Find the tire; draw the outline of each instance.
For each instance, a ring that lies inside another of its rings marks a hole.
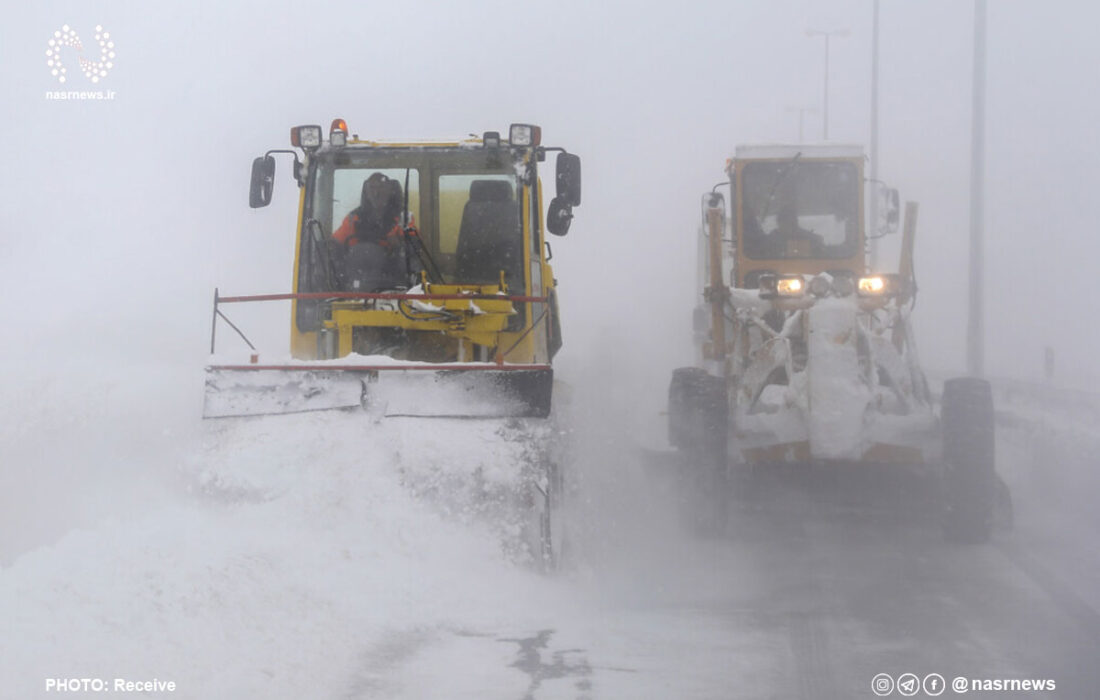
[[[668,428],[670,445],[681,449],[696,450],[703,448],[712,451],[719,446],[724,455],[728,428],[729,408],[724,378],[711,376],[705,370],[695,367],[686,367],[674,370],[669,390]]]
[[[946,504],[945,523],[945,534],[950,541],[976,543],[988,541],[991,534],[996,487],[994,411],[990,384],[985,380],[967,377],[948,380],[944,386],[941,418],[945,467],[944,482]]]
[[[687,505],[694,530],[711,537],[724,531],[727,522],[729,489],[727,444],[729,425],[729,408],[725,378],[712,376],[700,368],[688,367],[674,370],[669,391],[669,440],[686,458],[681,461],[688,473],[683,475],[688,491]]]

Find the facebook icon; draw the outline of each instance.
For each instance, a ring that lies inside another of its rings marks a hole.
[[[944,691],[946,687],[946,683],[944,677],[937,673],[930,673],[923,680],[922,686],[925,694],[932,697],[941,695]]]

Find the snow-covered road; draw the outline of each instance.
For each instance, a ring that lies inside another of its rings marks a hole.
[[[1100,527],[1090,505],[1096,484],[1087,450],[1074,449],[1055,428],[1002,428],[998,456],[1016,498],[1017,530],[999,533],[989,546],[963,547],[944,544],[923,489],[903,479],[789,474],[764,478],[754,499],[737,505],[725,537],[695,538],[680,522],[674,487],[641,462],[629,415],[579,391],[577,404],[585,414],[566,435],[576,447],[566,570],[547,578],[518,564],[501,543],[516,526],[493,508],[522,455],[523,443],[490,422],[389,420],[374,424],[359,414],[328,413],[215,423],[150,438],[154,443],[195,444],[175,452],[163,477],[117,496],[123,508],[86,509],[67,534],[29,539],[10,538],[0,579],[0,671],[4,697],[47,697],[47,679],[172,680],[174,697],[357,698],[871,698],[871,680],[878,673],[989,679],[1052,679],[1056,692],[998,692],[997,697],[1093,698],[1100,683],[1100,566],[1093,546]],[[131,441],[123,452],[88,414],[76,434],[106,441],[91,453],[140,462],[143,451]],[[71,444],[49,448],[79,465],[81,449]],[[19,431],[11,430],[7,445],[24,445]],[[60,498],[79,502],[57,482]]]

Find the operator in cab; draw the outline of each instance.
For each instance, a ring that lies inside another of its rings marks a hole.
[[[360,206],[352,210],[333,233],[330,244],[337,280],[342,289],[354,292],[374,292],[382,290],[407,289],[420,268],[415,246],[419,245],[414,222],[405,223],[402,188],[397,181],[380,172],[374,172],[363,182]]]
[[[767,235],[771,257],[780,258],[806,258],[816,256],[824,245],[824,238],[811,230],[800,227],[796,198],[793,192],[786,187],[780,193],[776,214],[776,227]]]

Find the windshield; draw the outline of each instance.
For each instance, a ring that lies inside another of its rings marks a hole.
[[[299,284],[300,291],[378,291],[408,288],[418,283],[422,270],[433,283],[499,284],[502,271],[509,287],[515,291],[524,287],[519,195],[521,191],[510,154],[480,150],[384,149],[350,149],[317,154],[309,185],[300,259]]]
[[[859,186],[857,169],[852,163],[820,162],[806,162],[795,159],[786,161],[749,163],[743,170],[743,201],[742,243],[745,256],[756,259],[847,258],[857,253]]]

